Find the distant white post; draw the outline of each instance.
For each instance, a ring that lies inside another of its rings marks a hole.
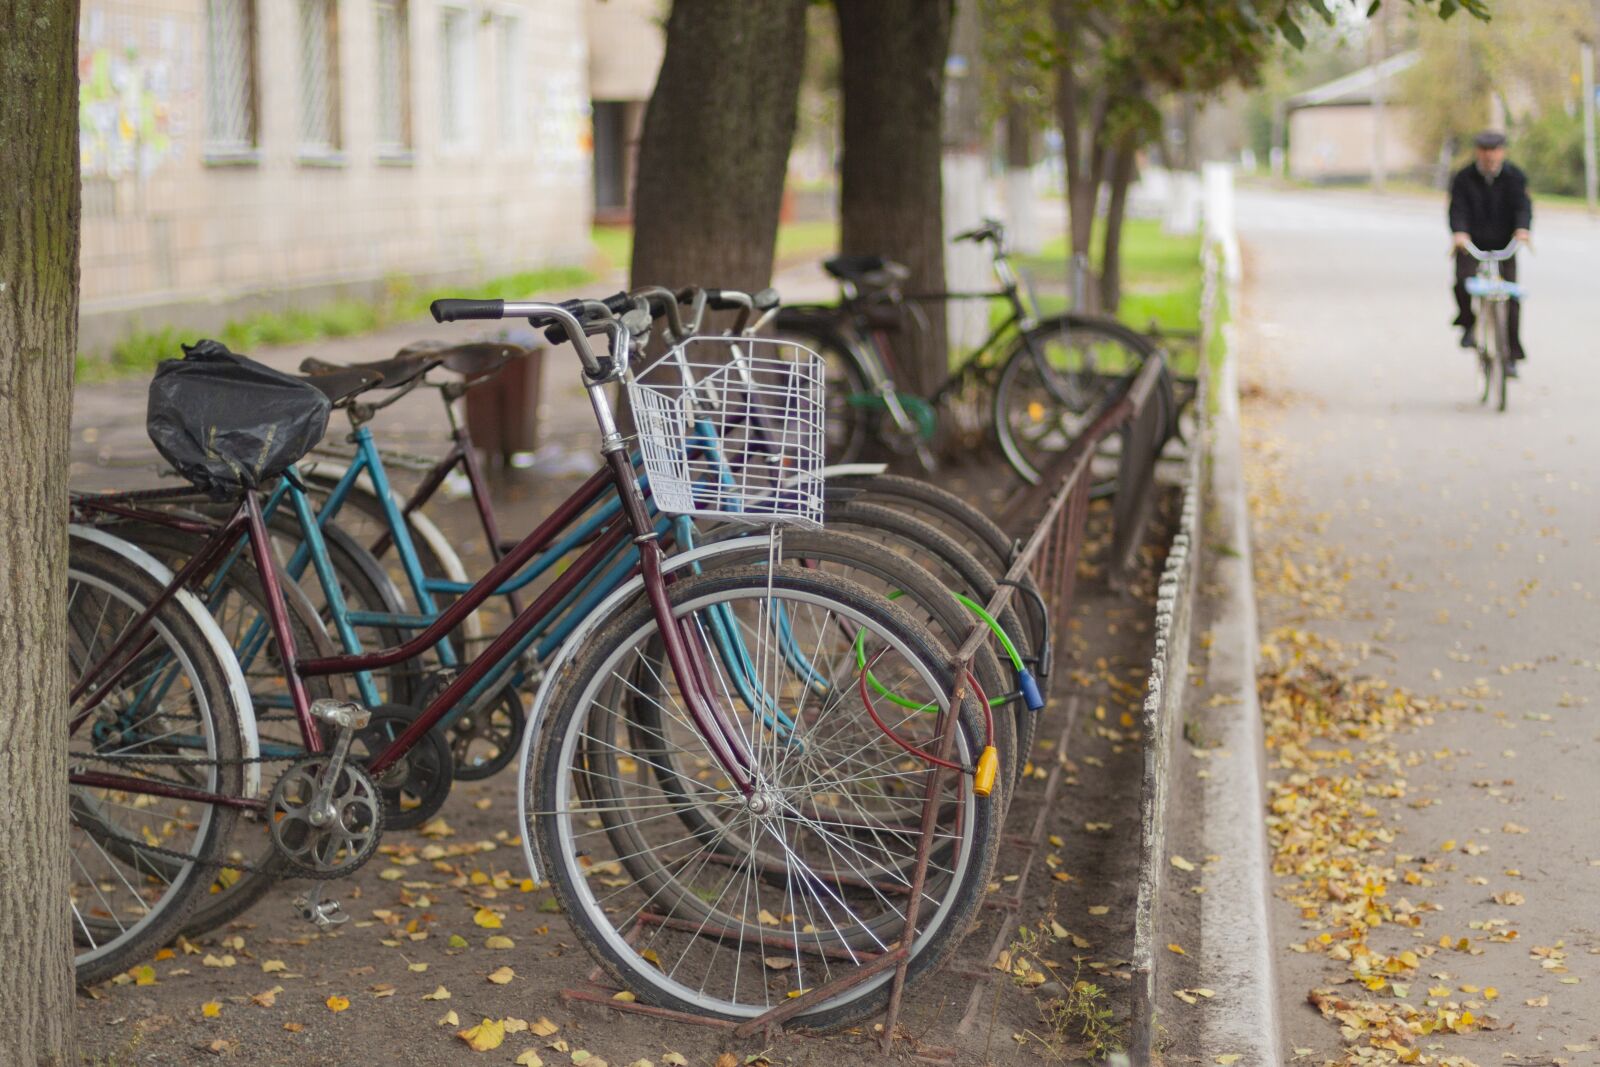
[[[1202,170],[1203,194],[1204,235],[1205,243],[1218,245],[1222,253],[1225,273],[1229,281],[1238,281],[1240,274],[1240,257],[1236,229],[1234,186],[1234,167],[1228,162],[1206,162]]]

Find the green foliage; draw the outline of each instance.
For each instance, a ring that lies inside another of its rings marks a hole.
[[[1590,0],[1519,0],[1514,4],[1497,4],[1492,24],[1467,19],[1419,25],[1420,61],[1407,73],[1402,87],[1411,111],[1411,133],[1418,147],[1429,157],[1445,146],[1464,164],[1468,155],[1471,135],[1489,123],[1491,94],[1498,92],[1508,105],[1512,159],[1524,159],[1521,137],[1528,133],[1543,139],[1539,150],[1547,150],[1550,138],[1559,134],[1560,120],[1553,115],[1576,103],[1577,40],[1593,29]],[[1534,131],[1548,116],[1554,128]]]
[[[1513,130],[1518,163],[1528,173],[1530,184],[1535,192],[1580,196],[1584,194],[1583,129],[1581,114],[1569,114],[1565,109],[1555,109]]]

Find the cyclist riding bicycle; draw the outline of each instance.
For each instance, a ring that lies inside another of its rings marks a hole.
[[[1506,139],[1503,133],[1486,129],[1474,138],[1475,160],[1453,176],[1448,214],[1452,234],[1455,263],[1454,293],[1458,310],[1454,325],[1462,328],[1461,348],[1475,348],[1474,332],[1475,318],[1466,282],[1478,272],[1478,261],[1468,252],[1468,243],[1486,251],[1500,250],[1515,240],[1522,245],[1530,245],[1532,206],[1527,190],[1527,177],[1521,169],[1506,161]],[[1520,341],[1520,301],[1512,299],[1508,311],[1509,344],[1512,361],[1507,367],[1508,376],[1514,377],[1525,354]],[[1517,263],[1513,256],[1500,264],[1501,276],[1508,281],[1517,281]]]

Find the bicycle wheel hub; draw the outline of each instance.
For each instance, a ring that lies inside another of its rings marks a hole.
[[[357,870],[375,854],[383,826],[382,803],[376,783],[358,766],[347,762],[335,770],[327,753],[305,756],[291,764],[277,782],[269,799],[270,830],[273,843],[290,867],[303,876],[320,879],[340,878]],[[319,802],[319,792],[329,774],[334,776],[325,802]]]

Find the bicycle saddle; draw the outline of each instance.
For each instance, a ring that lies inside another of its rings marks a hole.
[[[441,363],[441,359],[432,351],[414,351],[419,345],[410,345],[389,359],[365,363],[337,364],[311,357],[304,359],[300,365],[300,371],[312,377],[349,370],[361,371],[377,375],[379,380],[376,384],[386,389],[396,389],[404,386]]]
[[[383,384],[383,375],[365,368],[347,368],[325,365],[328,369],[302,375],[300,379],[323,393],[334,407],[339,407],[363,392]],[[302,363],[302,371],[307,370],[306,364],[321,362],[309,359]]]
[[[447,345],[432,350],[434,355],[442,360],[442,365],[445,369],[470,381],[492,374],[511,360],[528,354],[534,349],[513,343],[497,341],[480,341]],[[409,351],[422,345],[431,345],[439,343],[426,341],[408,345],[402,352]]]
[[[910,269],[904,265],[877,255],[847,255],[830,258],[823,262],[824,269],[839,280],[849,282],[863,288],[885,288],[905,281],[910,275]]]

